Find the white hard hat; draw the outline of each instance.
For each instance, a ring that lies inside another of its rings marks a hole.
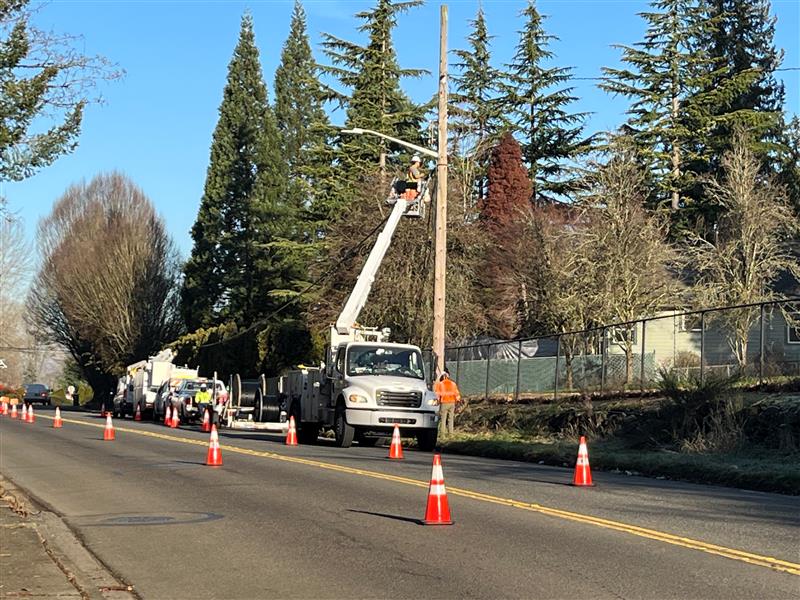
[[[414,155],[411,160],[413,164],[413,162],[421,162],[421,160],[419,156],[418,155]]]

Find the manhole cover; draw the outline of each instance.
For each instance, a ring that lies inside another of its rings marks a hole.
[[[206,512],[173,512],[164,514],[142,513],[122,514],[118,513],[83,516],[71,519],[76,525],[94,527],[110,527],[168,525],[187,525],[214,521],[224,518],[221,514]]]

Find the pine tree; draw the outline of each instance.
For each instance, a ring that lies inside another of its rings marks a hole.
[[[391,0],[378,0],[375,8],[355,14],[364,23],[357,29],[368,35],[368,43],[363,46],[341,39],[330,34],[324,34],[323,48],[332,65],[323,68],[324,72],[334,77],[346,91],[328,90],[329,96],[346,108],[346,126],[370,129],[410,142],[420,142],[420,126],[424,112],[404,94],[400,86],[402,78],[420,76],[424,71],[400,68],[392,40],[392,33],[396,26],[398,15],[422,4],[422,0],[395,2]],[[367,135],[351,136],[346,134],[339,140],[337,157],[339,176],[346,188],[353,186],[367,175],[376,171],[385,172],[390,165],[398,163],[403,151],[376,137]]]
[[[503,100],[503,113],[509,116],[513,130],[521,141],[523,155],[533,187],[533,201],[538,202],[553,202],[577,189],[578,184],[569,163],[589,149],[592,141],[583,137],[583,124],[587,113],[569,113],[568,106],[576,100],[571,87],[560,87],[570,78],[572,69],[567,67],[546,67],[544,63],[554,59],[554,54],[547,47],[558,38],[544,31],[543,19],[532,0],[520,14],[525,20],[525,26],[519,33],[519,40],[513,60],[509,65]]]
[[[715,109],[714,114],[721,117],[708,138],[713,150],[711,174],[717,177],[722,176],[721,163],[723,155],[732,148],[732,131],[737,124],[745,125],[755,143],[753,149],[758,157],[774,159],[780,143],[783,107],[785,96],[784,86],[774,78],[775,70],[780,67],[784,52],[776,49],[774,41],[776,17],[770,15],[770,0],[701,0],[701,7],[706,18],[717,24],[702,42],[702,46],[708,48],[719,74],[711,83],[711,88],[716,88],[733,75],[739,83],[725,100],[724,105]]]
[[[454,139],[454,154],[459,167],[467,173],[474,186],[477,203],[483,202],[486,192],[486,173],[490,152],[505,124],[498,99],[499,91],[500,71],[491,65],[490,43],[493,37],[488,34],[483,8],[479,8],[475,19],[471,21],[472,31],[468,37],[469,49],[456,50],[455,54],[459,61],[455,66],[459,74],[452,76],[454,90],[450,97],[450,122],[449,127]],[[469,192],[473,186],[468,184]]]
[[[182,301],[183,313],[189,329],[218,324],[227,319],[249,324],[276,304],[276,290],[285,289],[287,280],[281,261],[280,251],[270,244],[277,238],[287,237],[286,228],[292,226],[281,218],[288,212],[284,200],[285,166],[281,159],[279,135],[274,115],[269,106],[254,36],[252,17],[246,13],[242,20],[239,41],[229,66],[227,81],[212,142],[210,162],[198,216],[192,230],[194,249],[186,265]]]
[[[742,85],[743,75],[730,74],[725,68],[719,67],[701,42],[713,34],[718,24],[705,16],[695,0],[655,0],[651,5],[654,10],[640,14],[648,24],[644,40],[632,46],[620,46],[629,69],[603,68],[607,78],[600,86],[607,91],[632,98],[628,121],[622,131],[632,138],[638,149],[639,158],[654,174],[656,192],[651,204],[667,203],[674,211],[685,206],[694,213],[680,223],[674,223],[678,227],[700,227],[715,220],[715,207],[706,204],[698,187],[698,174],[706,172],[714,154],[706,134],[730,112],[723,109],[729,96]],[[711,84],[715,81],[720,82],[715,88]]]

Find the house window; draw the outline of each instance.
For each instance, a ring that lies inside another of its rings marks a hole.
[[[614,344],[625,345],[629,343],[632,344],[637,344],[637,327],[635,326],[623,326],[613,327],[608,330],[609,337],[609,341]]]
[[[787,331],[787,343],[792,344],[800,344],[800,311],[796,311],[788,314]]]
[[[685,332],[702,332],[702,318],[700,313],[693,314],[681,315],[680,322],[680,331]]]

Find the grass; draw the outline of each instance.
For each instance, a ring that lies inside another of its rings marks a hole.
[[[689,454],[670,451],[645,451],[626,448],[616,441],[596,440],[590,443],[589,451],[591,467],[596,470],[611,471],[685,481],[796,495],[800,493],[800,454],[788,452],[778,455],[773,452],[745,452],[721,454]],[[571,468],[576,463],[577,443],[573,440],[531,440],[508,434],[458,433],[442,442],[442,448],[451,453],[540,463]]]
[[[664,398],[621,399],[605,402],[589,401],[535,404],[470,403],[458,419],[459,432],[442,440],[441,447],[451,453],[535,462],[572,468],[576,461],[578,436],[585,433],[589,440],[590,461],[593,469],[787,494],[800,495],[800,450],[790,434],[788,443],[783,442],[786,436],[775,436],[770,432],[797,426],[775,417],[776,406],[793,419],[800,401],[796,395],[774,395],[754,393],[741,397],[742,443],[716,446],[716,451],[709,450],[714,444],[689,444],[675,439],[670,427],[668,403]],[[755,418],[755,407],[764,406],[767,400],[772,411]],[[770,435],[764,435],[765,422]]]

